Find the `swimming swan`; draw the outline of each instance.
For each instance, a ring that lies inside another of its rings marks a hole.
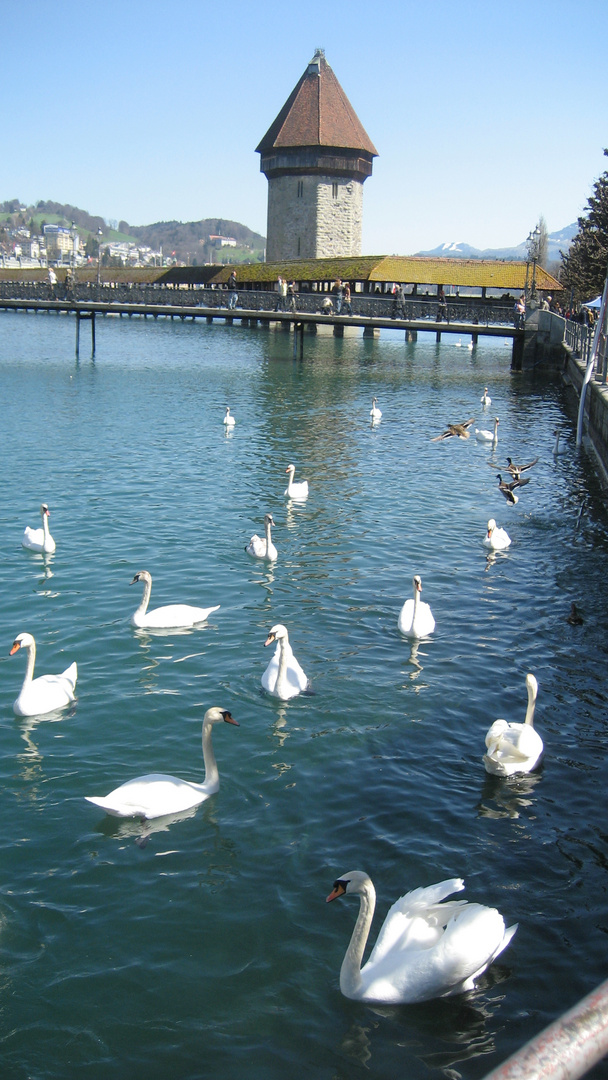
[[[176,604],[160,607],[147,612],[151,592],[152,580],[150,573],[146,571],[139,571],[131,581],[130,585],[140,581],[144,581],[144,592],[139,606],[131,617],[131,623],[138,628],[158,628],[175,629],[193,626],[206,620],[211,613],[219,609],[220,605],[203,609],[187,605]]]
[[[533,719],[538,688],[537,680],[533,674],[527,674],[526,683],[528,694],[528,703],[524,723],[507,722],[501,718],[494,722],[487,733],[485,740],[487,751],[483,758],[484,765],[487,772],[496,775],[503,776],[531,772],[537,765],[543,752],[543,741],[533,726]]]
[[[137,817],[148,819],[180,813],[197,806],[219,790],[219,775],[212,744],[212,725],[220,721],[239,726],[228,711],[213,706],[205,712],[202,728],[202,745],[205,768],[205,778],[203,783],[199,784],[161,773],[146,774],[129,781],[115,789],[105,797],[84,797],[90,802],[104,809],[108,814],[119,817]]]
[[[511,544],[511,540],[506,530],[497,526],[495,519],[489,519],[487,533],[483,540],[483,544],[493,550],[505,550]]]
[[[414,1003],[457,994],[474,988],[475,981],[507,946],[517,929],[517,923],[508,928],[497,909],[463,900],[440,901],[465,887],[462,879],[452,879],[405,894],[390,908],[368,961],[361,966],[374,912],[376,896],[371,879],[363,871],[346,873],[336,881],[327,903],[345,894],[360,895],[360,908],[358,918],[340,970],[340,990],[349,999],[392,1004]]]
[[[398,620],[398,628],[405,635],[411,638],[424,638],[435,630],[435,620],[432,614],[429,604],[421,601],[420,596],[422,588],[420,575],[415,575],[413,579],[414,591],[413,599],[407,599],[402,608]]]
[[[295,466],[291,464],[286,468],[285,472],[290,474],[288,486],[284,493],[288,497],[298,500],[306,499],[308,497],[309,491],[308,481],[305,481],[294,483]]]
[[[488,407],[491,403],[491,398],[488,394],[488,387],[484,387],[484,392],[480,400],[483,407]]]
[[[497,430],[499,423],[499,417],[494,417],[494,427],[493,431],[482,429],[475,429],[475,436],[478,442],[490,442],[496,445],[498,438]]]
[[[225,416],[223,422],[227,427],[231,427],[235,426],[235,418],[230,413],[230,408],[226,406],[226,411]]]
[[[264,518],[265,530],[265,539],[260,538],[257,534],[254,534],[245,549],[248,554],[253,557],[270,561],[276,560],[278,556],[277,550],[271,539],[271,527],[276,525],[275,524],[271,514],[267,513]]]
[[[48,520],[50,516],[50,512],[47,504],[40,505],[40,512],[42,519],[42,528],[37,529],[33,529],[28,526],[25,528],[22,540],[22,546],[27,549],[36,552],[49,554],[55,552],[56,548],[55,542],[49,531],[49,525]]]
[[[370,415],[373,421],[379,421],[382,416],[382,412],[377,406],[377,399],[375,396],[372,400],[372,407],[370,411]]]
[[[289,642],[287,628],[281,624],[276,624],[269,632],[264,647],[268,646],[276,641],[277,645],[272,658],[262,677],[262,686],[266,691],[282,700],[288,700],[307,688],[308,684],[308,679],[294,655]]]
[[[28,654],[26,671],[21,690],[13,705],[14,713],[19,716],[33,716],[53,711],[62,708],[75,700],[74,690],[77,679],[77,663],[72,663],[63,673],[56,675],[44,675],[33,679],[36,654],[36,644],[33,636],[28,633],[21,633],[16,638],[8,654],[13,656],[20,648],[25,648]]]

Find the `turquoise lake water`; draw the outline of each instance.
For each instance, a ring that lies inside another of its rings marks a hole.
[[[0,787],[0,1067],[3,1080],[130,1080],[311,1077],[316,1080],[480,1078],[606,978],[608,835],[606,824],[607,519],[600,487],[588,460],[575,452],[573,419],[558,380],[512,374],[507,344],[482,340],[473,352],[450,336],[406,346],[398,333],[377,339],[306,337],[304,362],[293,361],[291,337],[282,331],[107,318],[97,322],[97,359],[74,361],[74,320],[64,317],[2,313],[0,317],[0,387],[2,402],[0,553]],[[410,889],[462,875],[468,899],[493,905],[520,928],[512,943],[470,994],[414,1006],[372,1007],[343,998],[337,978],[359,907],[354,899],[324,904],[335,878],[354,868],[368,871],[379,895],[371,942],[393,900]],[[112,819],[84,800],[141,773],[159,771],[202,780],[201,721],[210,704],[229,709],[241,726],[213,730],[221,790],[185,820],[145,823]],[[527,671],[539,679],[536,725],[545,742],[545,761],[534,775],[508,780],[489,778],[482,765],[485,733],[496,717],[524,720]],[[77,702],[57,718],[15,719],[11,708],[23,678],[26,657],[7,653],[22,630],[37,638],[37,675],[78,664]],[[222,605],[201,629],[152,635],[130,627],[142,588],[129,582],[143,568],[153,574],[152,604]],[[284,704],[262,693],[260,680],[269,658],[263,641],[276,622],[283,622],[313,691]],[[436,620],[436,632],[415,651],[396,629],[399,612],[418,572]],[[472,417],[486,429],[500,416],[497,449],[469,441],[430,442],[448,423]],[[516,507],[508,507],[495,481],[509,454],[517,462],[540,456]],[[39,526],[40,502],[49,503],[56,554],[45,559],[20,548],[24,525]],[[271,568],[248,558],[243,547],[271,511],[279,559]],[[512,548],[488,563],[482,541],[490,516],[510,532]],[[283,496],[290,462],[311,485],[307,503],[291,503]],[[565,622],[573,599],[586,619],[581,628]],[[372,395],[384,414],[379,426],[369,424]],[[229,435],[221,422],[228,404],[238,423]],[[493,400],[484,417],[479,400],[486,384]],[[552,455],[557,424],[564,453]]]

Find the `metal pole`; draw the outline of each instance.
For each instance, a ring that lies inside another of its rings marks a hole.
[[[78,310],[76,313],[76,341],[75,352],[76,358],[79,358],[79,347],[80,325],[80,318]]]
[[[608,979],[570,1010],[486,1076],[483,1080],[578,1080],[608,1053]]]
[[[90,316],[91,322],[91,341],[92,351],[91,355],[93,359],[95,357],[96,345],[95,319],[95,312],[93,311]]]

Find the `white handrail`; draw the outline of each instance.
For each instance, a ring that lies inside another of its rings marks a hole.
[[[602,327],[604,323],[606,315],[606,304],[608,289],[608,274],[604,284],[601,307],[599,317],[596,324],[591,353],[587,365],[581,391],[578,414],[576,442],[577,449],[581,446],[583,430],[584,410],[587,385],[591,378],[595,365]]]
[[[485,1077],[484,1080],[578,1080],[608,1053],[608,979],[561,1017]]]

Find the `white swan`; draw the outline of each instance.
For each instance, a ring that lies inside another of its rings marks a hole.
[[[555,442],[553,452],[554,457],[564,453],[565,451],[564,447],[560,446],[561,430],[558,426],[554,432],[555,437]]]
[[[491,403],[491,398],[488,394],[488,387],[484,387],[484,392],[480,400],[483,407],[488,407]]]
[[[407,599],[402,608],[398,620],[398,628],[402,633],[411,638],[424,638],[435,630],[435,620],[432,614],[429,604],[420,600],[420,594],[422,590],[421,579],[419,575],[415,575],[413,579],[414,591],[413,599]]]
[[[370,415],[373,421],[379,421],[382,416],[382,412],[377,406],[377,398],[373,396],[372,403],[372,407],[370,411]]]
[[[175,629],[193,626],[206,620],[211,613],[219,609],[220,605],[207,608],[200,608],[188,605],[176,604],[160,607],[147,612],[152,586],[152,579],[149,571],[138,571],[130,583],[130,585],[143,580],[144,590],[141,602],[131,618],[131,623],[137,628],[156,628]]]
[[[486,429],[475,429],[475,436],[478,441],[483,442],[492,442],[495,446],[498,440],[498,435],[497,431],[499,423],[499,417],[494,417],[494,428],[492,432]]]
[[[483,758],[485,768],[488,773],[501,776],[508,776],[517,773],[528,773],[536,767],[544,750],[543,741],[533,726],[533,719],[538,688],[537,680],[533,674],[527,674],[526,683],[528,694],[528,703],[524,723],[508,722],[502,719],[496,720],[489,729],[485,740],[487,751]]]
[[[235,418],[231,415],[229,407],[226,407],[226,411],[225,416],[223,422],[227,427],[231,427],[235,426]]]
[[[267,513],[264,518],[265,532],[264,540],[254,533],[245,549],[248,554],[253,557],[270,561],[275,561],[278,556],[277,548],[273,543],[271,537],[271,527],[275,526],[273,518],[271,514]]]
[[[497,909],[463,900],[440,901],[465,887],[462,879],[452,879],[405,894],[390,908],[368,961],[361,967],[364,952],[375,908],[375,889],[368,875],[360,871],[346,873],[335,882],[327,903],[345,894],[360,896],[359,914],[340,972],[340,989],[347,998],[371,1002],[397,1004],[414,1003],[456,994],[472,989],[476,980],[509,943],[517,929],[517,923],[508,928]]]
[[[219,790],[219,775],[212,744],[212,725],[220,721],[239,726],[228,711],[214,706],[205,712],[202,728],[202,745],[205,768],[205,780],[200,784],[183,780],[175,776],[159,773],[146,774],[129,781],[115,789],[105,797],[84,797],[90,802],[100,807],[113,816],[150,819],[182,812],[197,806]]]
[[[22,546],[26,549],[41,553],[45,553],[49,554],[55,552],[56,546],[54,539],[50,534],[48,520],[50,516],[50,512],[47,504],[40,505],[40,512],[42,519],[42,528],[34,529],[26,526],[22,540]]]
[[[75,700],[74,690],[77,679],[77,663],[72,663],[63,673],[56,675],[44,675],[33,679],[36,654],[35,638],[29,633],[21,633],[16,638],[8,654],[13,656],[20,648],[25,648],[28,654],[26,671],[21,690],[13,705],[14,713],[19,716],[33,716],[53,711],[62,708]]]
[[[294,483],[295,466],[291,464],[286,468],[285,472],[290,474],[288,486],[284,493],[287,496],[296,500],[302,500],[308,498],[309,490],[308,481]]]
[[[488,526],[487,533],[483,540],[483,544],[492,550],[504,550],[510,546],[511,540],[506,530],[497,526],[495,519],[491,518],[488,522]]]
[[[289,642],[287,628],[281,624],[276,624],[269,632],[264,645],[268,646],[276,641],[277,645],[272,658],[262,677],[262,686],[266,691],[282,700],[288,700],[307,688],[308,684],[308,679],[294,655]]]

